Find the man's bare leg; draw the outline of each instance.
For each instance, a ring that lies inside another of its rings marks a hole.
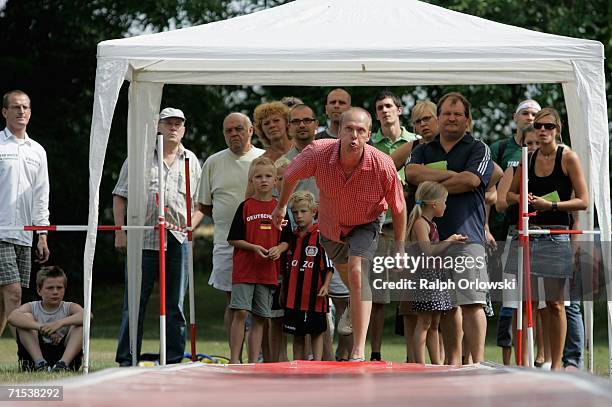
[[[372,301],[362,300],[361,294],[362,284],[361,274],[362,262],[362,258],[357,256],[349,256],[348,268],[349,286],[351,304],[350,308],[353,328],[353,348],[351,352],[351,359],[358,359],[360,358],[365,359],[365,346],[368,327],[372,305]]]
[[[486,335],[487,323],[486,318],[482,304],[470,304],[468,305],[462,305],[461,307],[463,319],[463,326],[464,338],[466,342],[466,349],[471,356],[472,363],[478,363],[484,360],[484,351]]]
[[[381,350],[382,340],[384,325],[384,310],[385,304],[379,303],[372,303],[372,309],[369,324],[370,341],[371,345],[371,350],[372,354],[378,353],[380,356]]]
[[[18,308],[21,304],[21,297],[22,291],[20,283],[12,283],[1,287],[2,295],[4,302],[4,310],[5,320],[9,316],[12,311]],[[16,337],[16,332],[15,328],[11,325],[8,326],[13,336]]]
[[[461,365],[462,361],[461,354],[461,346],[463,334],[462,327],[462,317],[460,307],[456,307],[444,313],[441,319],[441,323],[444,347],[445,349],[445,362],[450,365]]]
[[[8,315],[4,313],[4,300],[1,289],[0,292],[0,336],[1,338],[6,327]]]

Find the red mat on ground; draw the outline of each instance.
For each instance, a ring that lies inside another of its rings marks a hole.
[[[582,374],[555,373],[524,369],[511,369],[486,365],[477,365],[460,367],[428,366],[400,363],[374,362],[355,363],[343,362],[288,362],[275,364],[233,365],[188,364],[163,367],[110,369],[83,377],[71,379],[58,383],[64,386],[64,401],[55,403],[28,403],[28,405],[50,406],[55,404],[66,407],[178,406],[268,407],[280,405],[329,407],[386,406],[398,407],[403,404],[427,403],[425,407],[463,407],[484,406],[507,407],[523,406],[556,407],[569,405],[578,407],[595,406],[612,407],[612,383],[604,379]]]

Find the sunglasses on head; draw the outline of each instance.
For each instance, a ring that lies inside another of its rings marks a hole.
[[[535,129],[539,130],[543,128],[547,130],[552,130],[556,128],[557,126],[556,124],[552,123],[534,123],[533,126]]]

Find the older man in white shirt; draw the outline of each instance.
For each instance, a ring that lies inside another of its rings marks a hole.
[[[215,289],[226,292],[226,307],[224,313],[224,325],[229,339],[229,330],[233,314],[229,306],[231,296],[233,259],[233,247],[228,244],[227,237],[234,215],[240,203],[244,200],[248,182],[248,173],[251,162],[266,151],[255,147],[251,143],[253,131],[253,126],[248,116],[238,112],[232,112],[225,117],[223,124],[223,132],[227,148],[208,157],[203,166],[197,201],[199,210],[205,215],[212,218],[215,226],[214,231],[213,266],[209,282]]]
[[[29,97],[24,91],[14,90],[6,93],[3,97],[2,114],[6,121],[6,127],[0,133],[0,213],[0,226],[49,225],[49,184],[46,152],[40,144],[30,138],[26,131],[31,115],[31,106]],[[20,306],[22,287],[29,287],[31,264],[32,232],[20,231],[0,231],[0,291],[2,295],[0,314],[0,329],[4,329],[7,314]],[[36,253],[39,262],[44,263],[49,257],[46,232],[39,232],[39,236]],[[15,334],[14,328],[10,327],[11,331]]]

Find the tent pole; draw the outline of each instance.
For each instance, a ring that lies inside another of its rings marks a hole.
[[[522,235],[524,230],[523,213],[524,212],[523,199],[524,192],[523,187],[523,174],[522,171],[520,175],[519,210],[518,227],[519,231],[518,248],[517,273],[518,296],[517,307],[517,336],[515,344],[516,349],[515,356],[517,366],[522,366],[523,342],[523,271],[523,244]]]
[[[520,237],[524,246],[523,255],[525,277],[526,305],[527,328],[528,362],[528,367],[534,367],[534,346],[533,327],[532,304],[531,270],[530,265],[529,228],[529,221],[527,197],[528,197],[528,147],[522,146],[522,174],[521,178],[522,184],[522,196],[521,196],[523,211],[521,215],[523,218],[521,235]]]
[[[196,344],[195,304],[194,281],[193,256],[193,244],[192,219],[192,207],[190,177],[190,169],[189,158],[185,158],[186,201],[187,211],[187,217],[186,221],[188,230],[187,229],[188,249],[188,278],[189,300],[190,328],[191,359],[194,363],[197,359]]]
[[[165,255],[165,187],[163,175],[164,166],[163,153],[163,135],[158,133],[158,144],[157,148],[158,160],[158,176],[159,198],[159,219],[158,223],[159,227],[159,276],[160,298],[160,365],[166,366],[166,300]]]

